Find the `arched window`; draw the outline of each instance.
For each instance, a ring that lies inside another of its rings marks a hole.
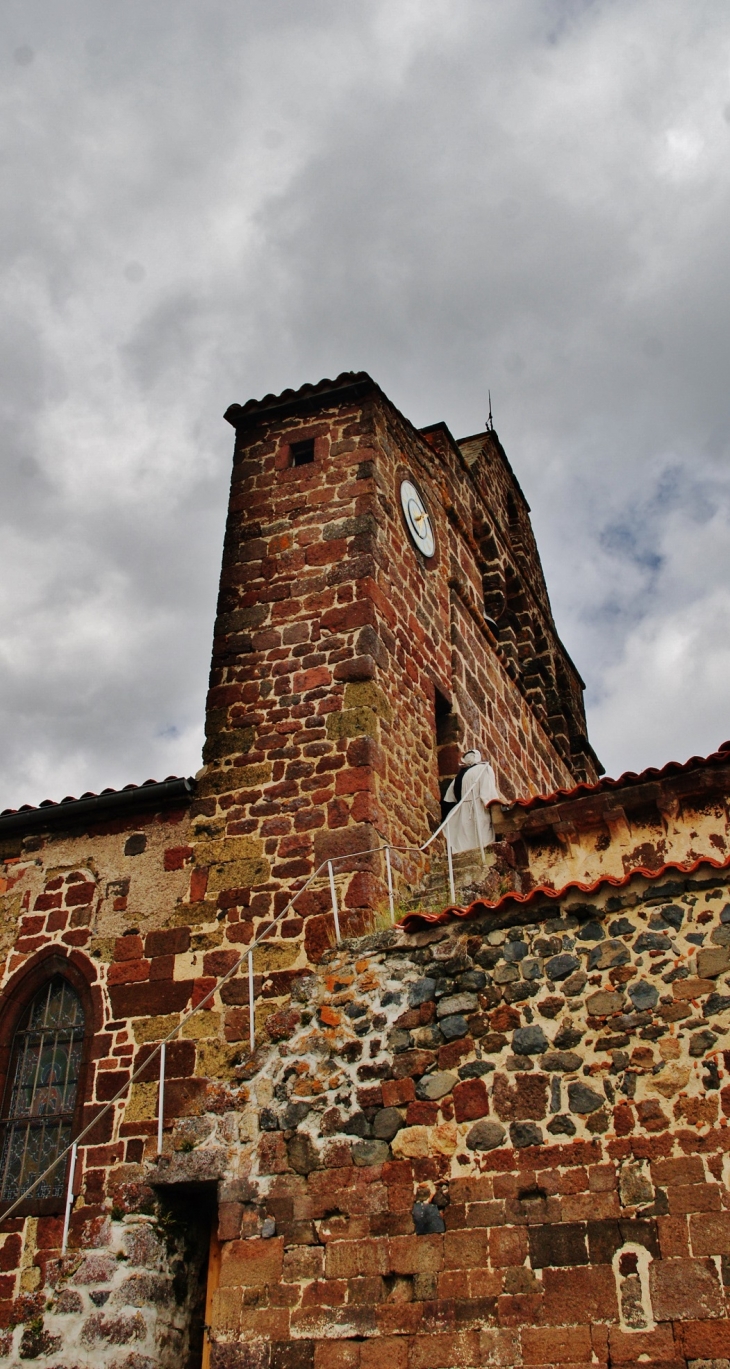
[[[84,1014],[79,997],[65,978],[57,973],[32,998],[14,1034],[1,1123],[2,1143],[0,1154],[0,1202],[11,1202],[21,1195],[38,1176],[71,1141],[84,1035]],[[66,1167],[62,1163],[32,1195],[32,1201],[58,1198],[63,1195]]]

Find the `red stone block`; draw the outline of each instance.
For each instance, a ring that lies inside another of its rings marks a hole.
[[[122,1020],[128,1017],[158,1017],[165,1013],[179,1013],[187,1006],[192,992],[193,982],[188,979],[169,980],[161,979],[139,984],[113,984],[110,988],[111,1008],[116,1020]]]
[[[96,1097],[99,1102],[107,1102],[114,1098],[124,1084],[128,1082],[130,1075],[130,1071],[101,1071],[97,1074],[96,1085]]]
[[[133,983],[147,980],[150,976],[150,961],[141,959],[135,960],[130,960],[114,963],[109,966],[107,981],[109,985]]]
[[[485,1366],[489,1369],[512,1369],[521,1362],[521,1354],[519,1336],[517,1331],[500,1328],[483,1328],[480,1332],[480,1358],[478,1363]]]
[[[693,1185],[705,1183],[705,1175],[704,1168],[701,1158],[695,1154],[679,1158],[671,1159],[657,1159],[651,1165],[651,1176],[654,1183],[662,1186],[673,1185]]]
[[[83,930],[73,930],[64,933],[61,939],[64,944],[75,948],[83,947],[87,942],[90,936],[90,930],[87,928]]]
[[[358,1369],[360,1359],[361,1345],[358,1341],[346,1340],[316,1340],[314,1347],[314,1369]]]
[[[473,1052],[474,1048],[474,1042],[471,1035],[449,1043],[440,1047],[438,1053],[438,1069],[448,1071],[455,1069],[461,1059]],[[423,1008],[434,1009],[433,1004],[422,1005]]]
[[[488,1258],[488,1241],[489,1233],[487,1229],[471,1228],[471,1229],[447,1231],[443,1238],[443,1258],[444,1268],[462,1269],[481,1268],[486,1265]]]
[[[525,1327],[521,1334],[522,1352],[524,1365],[569,1364],[589,1364],[592,1360],[592,1347],[590,1330],[587,1324],[556,1328],[548,1327],[533,1328]]]
[[[661,1253],[663,1259],[686,1256],[690,1255],[689,1244],[688,1225],[686,1216],[675,1217],[669,1216],[657,1217],[657,1224]]]
[[[715,1321],[699,1320],[690,1320],[679,1323],[675,1328],[675,1334],[678,1350],[689,1360],[700,1358],[705,1359],[730,1359],[730,1320],[724,1319]]]
[[[681,1356],[676,1347],[672,1326],[658,1326],[652,1331],[640,1331],[624,1332],[619,1327],[613,1326],[608,1329],[611,1364],[644,1362],[648,1361],[653,1364],[660,1362],[668,1364]]]
[[[8,1236],[0,1249],[0,1271],[5,1272],[11,1271],[17,1268],[19,1263],[22,1252],[22,1240],[19,1234],[15,1233]]]
[[[730,1211],[717,1212],[696,1212],[689,1218],[689,1230],[693,1255],[711,1255],[730,1254]]]
[[[141,936],[135,933],[126,935],[117,938],[114,949],[114,960],[118,962],[137,961],[143,959],[143,946]]]
[[[692,1259],[675,1258],[668,1260],[652,1261],[649,1271],[652,1305],[657,1321],[692,1320],[725,1316],[724,1299],[714,1263],[709,1259]]]
[[[177,846],[166,850],[164,854],[164,858],[163,862],[165,871],[169,872],[181,870],[185,865],[193,856],[193,848],[189,846]]]
[[[86,904],[92,901],[97,888],[94,883],[84,881],[75,883],[67,888],[65,894],[65,903],[67,907]]]
[[[34,903],[34,910],[43,911],[48,911],[61,908],[62,896],[60,893],[43,893],[37,897]],[[37,930],[41,930],[40,926]]]
[[[383,1098],[382,1087],[379,1085],[372,1085],[358,1088],[356,1092],[357,1100],[359,1107],[363,1109],[368,1107],[383,1108]]]
[[[614,1128],[617,1136],[621,1137],[629,1135],[634,1130],[635,1124],[635,1117],[633,1109],[630,1104],[624,1103],[620,1103],[614,1108],[613,1113]]]
[[[405,1105],[415,1099],[415,1085],[412,1077],[403,1077],[396,1079],[382,1081],[382,1098],[384,1107],[389,1107]]]
[[[404,1337],[391,1337],[383,1336],[364,1341],[361,1346],[360,1363],[363,1369],[407,1369],[408,1363],[408,1340]]]
[[[479,1331],[474,1330],[458,1333],[446,1333],[415,1336],[411,1342],[409,1354],[409,1369],[457,1369],[461,1366],[474,1366],[480,1364],[479,1349]]]
[[[207,868],[196,868],[191,872],[190,885],[190,903],[202,901],[204,899],[207,888],[208,876],[209,872]]]
[[[191,1004],[192,1009],[197,1007],[204,1002],[215,988],[217,983],[217,978],[211,976],[207,976],[196,979],[193,984]],[[212,998],[207,1002],[206,1010],[211,1012],[213,1002]]]
[[[618,1311],[615,1280],[610,1266],[550,1268],[543,1270],[544,1300],[544,1323],[557,1326],[618,1319]]]
[[[219,1280],[221,1288],[235,1286],[258,1287],[281,1280],[283,1265],[283,1252],[284,1244],[282,1238],[239,1240],[228,1242],[223,1247]]]
[[[480,1118],[486,1116],[489,1111],[489,1101],[486,1086],[482,1078],[464,1080],[453,1088],[453,1099],[455,1119],[459,1123]]]
[[[490,1263],[495,1267],[499,1268],[522,1265],[527,1255],[528,1249],[527,1233],[525,1227],[493,1227],[489,1232],[489,1253]]]
[[[408,1105],[406,1116],[406,1121],[409,1126],[416,1125],[433,1125],[438,1122],[440,1109],[439,1103],[417,1100]]]
[[[205,953],[203,960],[203,972],[204,976],[222,977],[239,959],[238,953],[234,951],[216,950]]]

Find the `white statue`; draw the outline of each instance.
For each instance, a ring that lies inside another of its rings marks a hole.
[[[444,802],[453,806],[464,800],[447,827],[452,850],[456,853],[485,847],[494,841],[494,830],[488,806],[489,802],[500,798],[493,769],[489,762],[484,760],[478,750],[472,749],[463,754],[460,770],[448,787],[444,796]]]

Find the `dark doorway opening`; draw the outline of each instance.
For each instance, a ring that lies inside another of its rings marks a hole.
[[[174,1369],[209,1369],[211,1345],[209,1333],[212,1298],[217,1288],[220,1257],[218,1232],[217,1184],[171,1186],[159,1187],[160,1223],[165,1237],[173,1280],[173,1295],[179,1311],[179,1340],[169,1363]]]

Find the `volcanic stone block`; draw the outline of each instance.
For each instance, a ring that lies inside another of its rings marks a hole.
[[[505,1128],[495,1121],[478,1121],[467,1134],[466,1141],[467,1148],[474,1151],[487,1151],[505,1145],[507,1134]]]
[[[634,1008],[638,1011],[644,1011],[651,1010],[656,1007],[659,997],[658,991],[655,986],[641,979],[628,987],[628,993]]]
[[[493,1098],[495,1110],[502,1121],[540,1120],[545,1117],[547,1108],[547,1093],[548,1079],[545,1074],[516,1074],[512,1083],[504,1074],[498,1073],[494,1077]]]
[[[697,955],[697,973],[700,978],[713,979],[730,968],[730,947],[719,947],[700,950]]]
[[[549,1043],[542,1028],[538,1023],[524,1027],[520,1027],[513,1033],[512,1046],[514,1053],[518,1055],[526,1055],[541,1054],[548,1049]]]
[[[567,1267],[588,1264],[588,1253],[586,1243],[586,1223],[561,1223],[531,1226],[528,1233],[530,1252],[530,1260],[533,1270],[549,1267]]]
[[[398,1110],[392,1107],[379,1110],[373,1119],[372,1126],[373,1137],[378,1140],[391,1141],[397,1132],[404,1124],[402,1117]]]
[[[450,1093],[458,1082],[458,1077],[450,1072],[436,1071],[420,1079],[416,1087],[416,1094],[418,1098],[425,1100],[437,1100]]]
[[[543,1141],[541,1128],[534,1123],[526,1122],[512,1122],[509,1129],[511,1142],[515,1148],[524,1148],[541,1145]]]
[[[601,970],[613,968],[628,963],[630,959],[629,948],[622,942],[611,939],[595,947],[590,951],[588,959],[588,970]]]
[[[575,1113],[582,1114],[589,1114],[595,1111],[603,1105],[605,1098],[587,1085],[581,1082],[568,1084],[568,1094],[570,1110]]]
[[[545,965],[545,972],[548,978],[554,981],[563,980],[580,968],[580,962],[576,957],[568,953],[562,953],[550,958]]]

